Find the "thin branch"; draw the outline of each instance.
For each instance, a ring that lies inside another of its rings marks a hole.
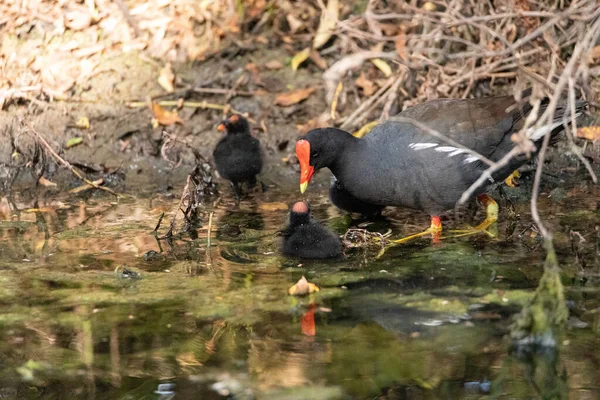
[[[68,169],[79,179],[92,187],[105,191],[117,197],[124,197],[124,195],[118,193],[107,187],[101,186],[94,182],[89,180],[78,171],[67,161],[58,155],[58,154],[49,144],[43,137],[40,133],[39,133],[32,127],[30,123],[19,117],[20,122],[25,125],[26,125],[29,130],[28,132],[40,143],[44,146],[49,153],[54,157],[59,164]]]

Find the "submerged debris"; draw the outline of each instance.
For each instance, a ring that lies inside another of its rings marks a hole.
[[[345,247],[350,248],[363,248],[373,246],[381,247],[382,251],[385,247],[387,234],[389,233],[383,234],[376,232],[371,232],[365,229],[350,229],[343,235],[342,241]]]
[[[127,269],[126,267],[117,266],[114,271],[114,272],[117,277],[118,278],[123,279],[127,279],[136,280],[141,278],[141,274],[135,271]]]
[[[554,347],[556,343],[553,332],[555,328],[562,325],[567,321],[569,313],[565,300],[564,291],[560,276],[560,269],[551,240],[547,239],[545,244],[547,255],[544,265],[544,272],[537,289],[529,304],[524,307],[511,327],[511,337],[516,346]]]

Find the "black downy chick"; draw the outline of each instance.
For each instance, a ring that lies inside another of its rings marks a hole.
[[[338,180],[333,175],[331,182],[329,193],[329,199],[337,208],[350,213],[358,213],[364,218],[372,218],[381,216],[382,210],[384,206],[368,203],[356,198],[349,192],[345,188],[342,182]]]
[[[256,175],[261,172],[263,164],[260,142],[250,134],[250,129],[248,121],[240,115],[234,114],[220,124],[217,128],[220,131],[226,131],[227,133],[225,137],[221,139],[215,148],[213,155],[217,170],[222,177],[230,181],[238,200],[241,194],[241,186],[245,181],[252,187],[256,182]]]
[[[339,238],[331,231],[312,218],[310,214],[310,206],[305,202],[297,202],[293,206],[289,216],[289,223],[283,232],[283,242],[282,251],[285,255],[308,259],[322,259],[339,257],[341,254],[341,243]]]

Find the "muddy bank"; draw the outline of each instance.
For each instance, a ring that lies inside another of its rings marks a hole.
[[[5,164],[4,179],[12,181],[19,170],[14,189],[29,188],[36,183],[32,172],[39,172],[41,165],[36,165],[33,171],[27,171],[36,153],[33,138],[19,121],[24,119],[35,128],[63,158],[86,172],[90,178],[105,176],[107,171],[115,175],[109,184],[123,191],[150,192],[182,185],[186,176],[195,165],[195,159],[191,151],[182,145],[163,147],[165,140],[163,131],[189,143],[208,160],[212,160],[212,151],[221,134],[214,128],[227,115],[222,111],[183,106],[178,112],[184,124],[152,128],[151,122],[153,115],[148,107],[128,107],[127,102],[144,100],[165,93],[156,80],[160,66],[144,61],[142,54],[131,52],[110,60],[111,71],[99,75],[69,101],[36,102],[8,106],[0,128],[1,139],[7,144],[0,149],[0,163]],[[286,58],[286,53],[276,50],[263,49],[251,52],[239,57],[175,66],[175,72],[183,87],[234,87],[237,81],[248,80],[245,89],[253,95],[227,96],[227,90],[224,94],[180,93],[178,97],[188,101],[227,105],[240,112],[249,114],[255,122],[253,132],[261,141],[268,162],[265,174],[270,181],[281,181],[281,169],[293,170],[286,161],[293,154],[293,141],[299,135],[297,127],[326,108],[319,86],[322,80],[318,71],[295,73],[288,68],[272,71],[266,81],[256,85],[251,80],[252,71],[243,67],[255,63]],[[295,87],[313,87],[318,91],[306,101],[289,107],[273,106],[275,95]],[[44,177],[57,184],[56,191],[70,189],[80,183],[67,170],[56,168],[52,160],[45,159]],[[89,129],[77,128],[77,123],[83,116],[89,120]],[[75,138],[82,138],[81,144],[67,149],[67,143]]]

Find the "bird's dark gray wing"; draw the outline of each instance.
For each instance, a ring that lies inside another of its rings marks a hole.
[[[490,98],[459,100],[461,99],[442,99],[430,101],[410,108],[397,115],[399,117],[413,119],[440,133],[447,138],[488,158],[508,136],[520,128],[522,117],[528,110],[518,107],[512,96]],[[442,146],[451,146],[421,130],[419,137],[415,138],[418,142],[433,143],[438,143]],[[394,121],[395,117],[391,117],[389,121]]]

